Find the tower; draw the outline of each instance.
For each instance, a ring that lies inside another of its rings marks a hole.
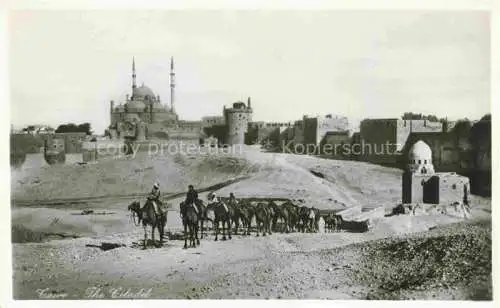
[[[114,102],[112,99],[110,102],[110,123],[113,124],[114,120]]]
[[[174,62],[173,57],[171,57],[170,62],[170,103],[171,111],[174,112],[175,112],[174,102],[175,92],[175,81]]]
[[[245,135],[248,129],[248,123],[251,122],[252,113],[252,109],[247,107],[244,102],[237,102],[233,104],[232,108],[225,108],[224,113],[225,121],[228,129],[227,142],[229,145],[244,144],[245,142]]]
[[[135,59],[133,56],[132,71],[132,80],[133,78],[132,88],[135,89],[136,87],[136,76],[135,63]]]

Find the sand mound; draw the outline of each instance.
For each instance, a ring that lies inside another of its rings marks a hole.
[[[22,200],[37,200],[71,198],[82,198],[94,196],[115,196],[146,193],[150,190],[152,183],[160,182],[162,192],[167,193],[184,192],[190,183],[198,187],[204,187],[252,173],[255,169],[250,162],[242,158],[228,160],[224,163],[224,157],[215,157],[211,155],[201,155],[197,156],[179,155],[168,156],[164,155],[151,156],[146,153],[140,153],[133,159],[125,157],[108,157],[100,160],[98,164],[77,165],[57,165],[45,168],[33,168],[26,172],[12,172],[12,198]],[[41,179],[35,186],[31,182],[33,178]]]

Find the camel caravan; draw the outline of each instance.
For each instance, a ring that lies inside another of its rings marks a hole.
[[[324,220],[325,232],[338,232],[342,230],[353,232],[364,232],[368,230],[368,220],[360,222],[356,221],[345,221],[341,215],[326,211],[321,211],[317,208],[304,206],[304,200],[293,200],[282,198],[236,198],[233,193],[226,197],[217,196],[216,192],[209,192],[206,202],[198,198],[198,194],[190,184],[186,200],[180,203],[179,208],[184,231],[184,249],[197,247],[207,231],[206,225],[209,221],[214,233],[214,240],[218,241],[220,234],[223,240],[232,239],[232,234],[249,236],[253,230],[257,236],[263,236],[270,235],[274,232],[288,233],[293,232],[319,232],[320,219]],[[143,248],[146,249],[147,237],[147,226],[151,226],[151,236],[154,244],[154,229],[158,230],[160,237],[160,247],[163,243],[164,232],[167,221],[167,210],[159,200],[153,195],[148,197],[146,202],[142,208],[137,200],[127,207],[131,213],[136,226],[142,225],[144,229],[144,241]],[[252,221],[255,221],[255,228],[252,228]]]

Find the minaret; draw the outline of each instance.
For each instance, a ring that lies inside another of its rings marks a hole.
[[[133,81],[132,88],[135,89],[136,87],[136,76],[135,63],[135,59],[133,56],[132,72],[132,77]]]
[[[174,64],[173,57],[171,57],[170,66],[170,87],[171,91],[170,92],[170,99],[171,111],[175,113],[174,101],[175,93],[175,79]]]

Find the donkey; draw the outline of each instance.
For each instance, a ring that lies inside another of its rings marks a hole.
[[[201,245],[198,236],[198,232],[199,224],[198,226],[199,216],[199,212],[195,209],[193,204],[186,205],[184,201],[180,203],[180,208],[184,230],[184,241],[185,239],[184,249],[188,248],[187,244],[188,232],[189,230],[190,247],[194,248],[198,245]]]
[[[209,203],[207,206],[207,212],[213,212],[214,216],[213,225],[215,229],[215,241],[219,240],[218,239],[219,227],[219,222],[222,222],[223,236],[222,240],[226,240],[226,225],[227,227],[228,238],[232,240],[231,231],[232,222],[235,215],[234,209],[232,206],[225,203],[218,198],[214,192],[208,194]]]
[[[164,245],[163,244],[163,240],[164,232],[167,221],[167,214],[164,212],[159,213],[158,215],[155,213],[154,206],[151,200],[148,199],[142,209],[139,201],[134,201],[128,206],[128,210],[132,212],[133,217],[135,225],[140,225],[141,221],[144,229],[144,238],[143,249],[146,249],[147,241],[147,225],[151,225],[151,235],[153,243],[155,242],[154,235],[155,227],[158,231],[160,236],[160,246]],[[137,224],[135,221],[135,217],[137,214],[138,220]]]

